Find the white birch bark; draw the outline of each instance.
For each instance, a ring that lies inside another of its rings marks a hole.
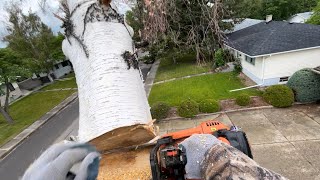
[[[63,41],[63,51],[73,64],[76,76],[78,87],[80,108],[79,127],[79,141],[89,141],[93,139],[117,128],[140,124],[149,124],[152,120],[139,69],[129,68],[122,55],[127,51],[133,53],[133,43],[131,37],[133,33],[131,28],[116,20],[105,21],[93,20],[84,23],[84,19],[90,15],[91,9],[94,3],[98,3],[97,0],[67,0],[70,12],[74,11],[70,19],[74,27],[73,34],[81,40],[83,44],[73,36],[70,37]],[[95,18],[99,11],[96,10],[92,12]],[[113,10],[116,7],[112,6]]]

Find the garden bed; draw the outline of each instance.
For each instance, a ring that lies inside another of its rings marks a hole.
[[[221,108],[219,112],[216,113],[230,111],[242,110],[243,109],[259,107],[270,106],[269,104],[264,101],[262,97],[257,96],[253,96],[252,95],[250,104],[247,106],[240,106],[236,104],[235,99],[231,99],[223,100],[219,101],[220,106]],[[177,109],[176,107],[172,107],[169,111],[168,115],[166,119],[170,119],[181,118],[178,114]]]

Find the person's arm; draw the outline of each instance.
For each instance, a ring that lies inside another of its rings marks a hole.
[[[253,160],[235,148],[228,145],[224,143],[219,143],[221,144],[216,144],[211,147],[206,153],[204,159],[200,165],[201,171],[202,179],[206,180],[219,179],[255,179],[278,180],[282,180],[287,179],[282,176],[274,172],[260,166]]]
[[[256,162],[240,151],[235,148],[228,145],[218,140],[215,136],[207,134],[196,134],[198,135],[193,135],[180,143],[186,148],[187,163],[185,167],[186,173],[185,177],[188,179],[220,180],[231,179],[238,180],[242,179],[249,180],[247,179],[280,180],[285,180],[286,178],[274,172],[260,166]]]

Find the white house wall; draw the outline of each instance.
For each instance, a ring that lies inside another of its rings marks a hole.
[[[318,48],[319,49],[314,49],[294,52],[275,55],[269,56],[271,57],[266,57],[265,62],[265,73],[264,75],[267,85],[274,84],[278,84],[281,77],[288,77],[292,76],[295,72],[304,68],[313,68],[319,66],[320,66],[320,49]]]
[[[243,68],[243,73],[252,79],[255,83],[260,84],[262,83],[263,73],[262,74],[263,64],[263,60],[260,56],[260,58],[256,58],[255,63],[255,65],[252,64],[246,61],[245,58],[246,56],[243,54],[240,59],[241,59],[241,63]]]
[[[61,63],[60,63],[56,65],[60,66],[59,67],[59,69],[54,68],[53,74],[54,74],[56,78],[59,78],[65,75],[65,74],[69,74],[72,70],[71,66],[70,65],[63,67]]]
[[[239,51],[227,47],[225,48],[229,49],[232,54],[236,57],[238,57],[240,58],[243,70],[242,71],[243,73],[256,83],[259,84],[263,83],[262,82],[262,75],[263,77],[262,70],[263,67],[262,63],[263,61],[262,57],[258,58],[256,58],[255,63],[255,65],[251,64],[245,60],[246,56],[246,55]],[[242,55],[239,57],[238,54]]]

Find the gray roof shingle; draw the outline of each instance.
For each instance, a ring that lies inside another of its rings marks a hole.
[[[272,21],[268,23],[264,22],[260,23],[227,35],[226,44],[231,47],[240,51],[250,56],[256,56],[270,54],[301,49],[315,47],[320,46],[320,26],[315,25],[294,23],[292,24],[282,21]]]

